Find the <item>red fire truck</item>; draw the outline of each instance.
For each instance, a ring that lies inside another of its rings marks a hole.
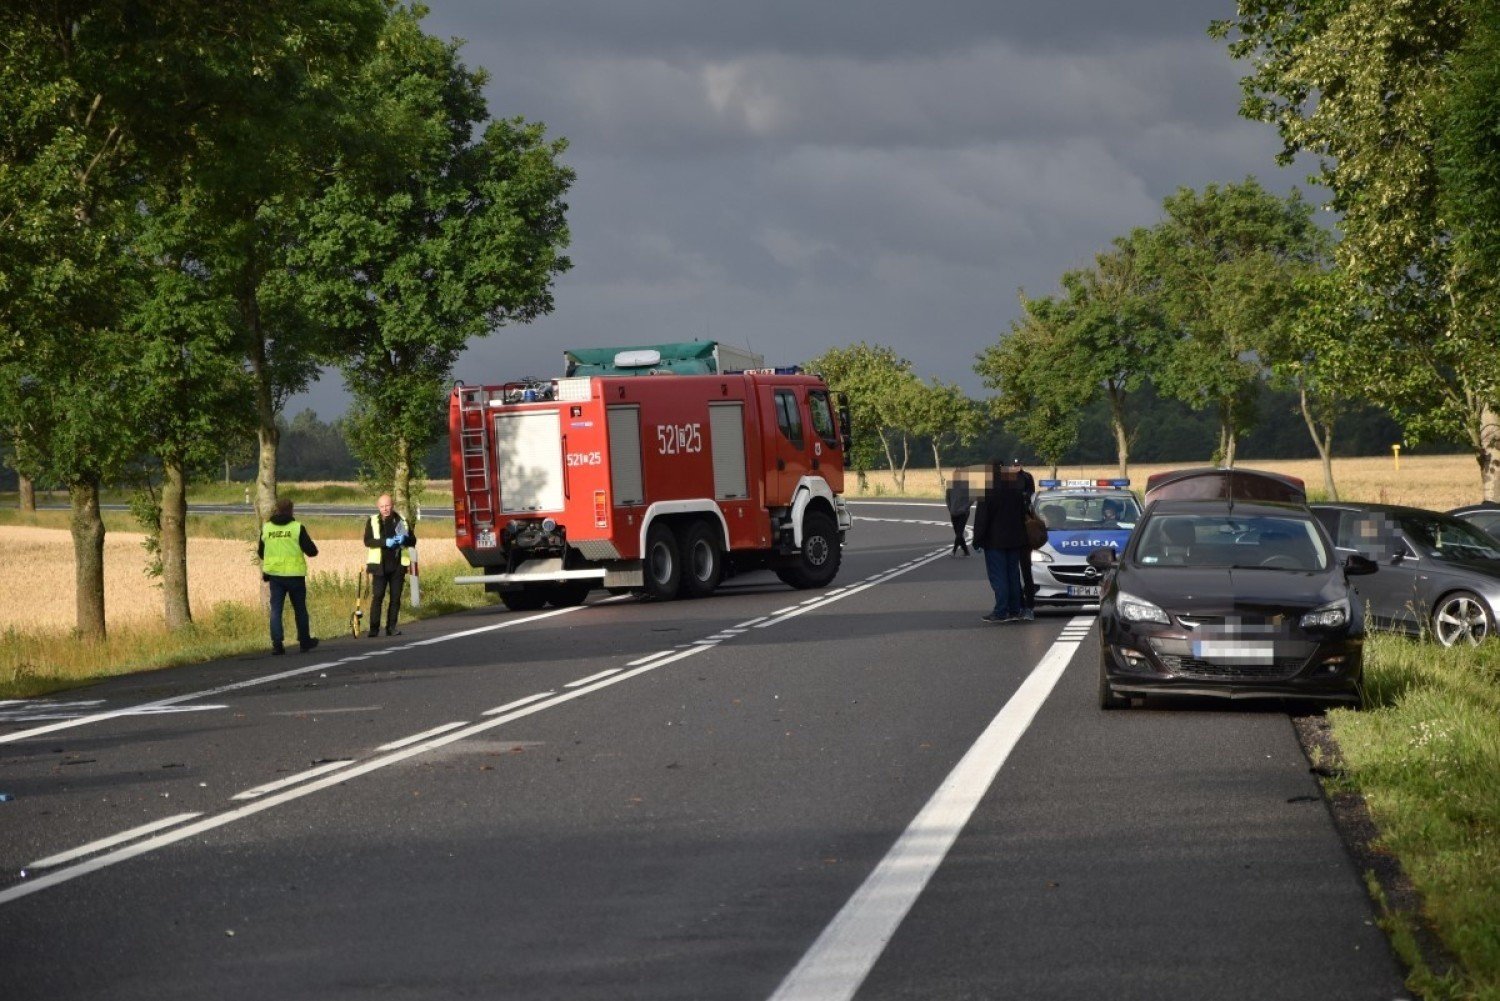
[[[578,605],[595,586],[660,600],[708,595],[728,574],[753,569],[770,569],[794,588],[820,588],[835,579],[850,517],[842,496],[849,421],[822,379],[790,370],[756,370],[702,375],[595,375],[482,386],[456,385],[450,400],[450,440],[457,546],[480,574],[457,578],[498,592],[508,609]]]

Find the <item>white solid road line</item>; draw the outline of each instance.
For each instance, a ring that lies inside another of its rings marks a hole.
[[[545,691],[525,697],[486,711],[481,714],[487,716],[498,715],[553,695],[554,691]]]
[[[618,673],[624,668],[611,668],[583,678],[564,684],[563,687],[571,689],[576,688]]]
[[[1055,642],[876,867],[774,993],[770,1001],[845,1001],[852,998],[923,889],[946,855],[1011,752],[1062,675],[1080,643],[1060,638]]]
[[[353,763],[353,759],[344,759],[336,761],[328,762],[292,776],[246,790],[231,797],[232,800],[240,800],[253,799],[288,787],[341,768]]]
[[[195,812],[181,814],[155,821],[109,837],[103,838],[74,849],[53,855],[32,863],[27,868],[34,869],[50,868],[116,845],[183,822],[201,815]]]
[[[467,725],[468,721],[458,721],[445,724],[411,736],[383,744],[376,748],[377,751],[391,751],[423,740],[462,726]]]

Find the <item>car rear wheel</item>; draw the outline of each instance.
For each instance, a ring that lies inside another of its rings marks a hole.
[[[1473,646],[1477,645],[1490,635],[1494,628],[1490,613],[1484,601],[1473,592],[1461,591],[1446,596],[1439,602],[1432,614],[1431,624],[1433,635],[1442,646],[1450,647],[1463,643]]]
[[[686,597],[695,598],[708,596],[717,588],[723,573],[723,555],[719,542],[717,529],[708,522],[700,521],[691,524],[684,535],[681,548],[683,566],[682,589]]]
[[[1108,660],[1108,651],[1101,650],[1098,681],[1098,701],[1100,710],[1111,710],[1129,708],[1130,700],[1126,697],[1118,695],[1110,684],[1106,667]]]

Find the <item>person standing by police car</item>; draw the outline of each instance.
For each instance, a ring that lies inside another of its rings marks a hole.
[[[984,551],[987,575],[994,595],[994,608],[981,618],[987,623],[1005,623],[1023,621],[1024,606],[1020,568],[1022,560],[1030,558],[1025,521],[1027,502],[1019,469],[996,462],[992,467],[984,496],[976,506],[973,544]]]
[[[371,578],[372,589],[369,638],[380,636],[383,602],[389,594],[384,627],[386,636],[401,635],[397,625],[405,575],[411,563],[411,548],[417,541],[404,518],[394,511],[392,499],[387,493],[377,499],[377,511],[368,518],[364,532],[364,543],[367,549],[367,571]]]
[[[268,583],[270,592],[269,627],[273,654],[284,655],[283,614],[285,599],[290,598],[301,652],[308,652],[318,645],[318,640],[311,635],[306,599],[307,556],[316,556],[318,552],[305,527],[294,519],[292,500],[280,497],[276,502],[273,515],[262,526],[258,552],[264,581]]]

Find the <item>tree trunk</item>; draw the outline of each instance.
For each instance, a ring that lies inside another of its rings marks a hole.
[[[1500,414],[1493,406],[1485,405],[1481,408],[1480,419],[1478,459],[1480,467],[1483,498],[1489,501],[1500,501]]]
[[[159,542],[166,624],[169,630],[176,631],[191,625],[192,620],[188,594],[188,578],[186,542],[186,519],[187,511],[185,470],[180,458],[163,458],[164,480],[162,488],[162,502]]]
[[[1129,440],[1125,422],[1123,394],[1115,390],[1109,390],[1111,409],[1111,426],[1114,434],[1117,451],[1118,478],[1128,478],[1129,450]]]
[[[888,432],[883,429],[878,432],[886,456],[888,469],[892,476],[894,483],[896,480],[896,466],[891,449],[891,445],[887,436]]]
[[[409,442],[400,434],[393,440],[395,459],[392,480],[392,500],[394,509],[405,518],[414,520],[415,515],[411,505],[411,485],[412,481]]]
[[[896,476],[896,486],[898,495],[904,496],[906,473],[910,459],[910,445],[909,440],[903,431],[901,439],[903,458],[899,472]]]
[[[277,452],[279,444],[279,429],[276,422],[276,406],[274,389],[266,352],[266,341],[261,328],[257,302],[253,290],[243,296],[240,309],[249,331],[250,343],[250,365],[255,381],[256,409],[258,425],[257,436],[259,448],[256,487],[256,506],[259,523],[265,523],[273,513],[277,499]]]
[[[946,491],[947,480],[944,475],[940,457],[939,448],[935,440],[932,440],[931,445],[934,457],[934,462],[938,477],[940,490]]]
[[[36,512],[36,498],[34,481],[23,474],[18,474],[19,510],[26,512]]]
[[[1332,422],[1321,424],[1313,418],[1308,402],[1306,386],[1299,381],[1299,404],[1302,416],[1320,456],[1324,476],[1325,492],[1329,501],[1337,502],[1339,499],[1333,476],[1331,461],[1331,441],[1333,430]]]
[[[104,553],[105,528],[100,513],[98,480],[92,476],[69,483],[71,511],[71,529],[75,558],[76,608],[76,630],[83,639],[102,640],[106,637],[104,575]]]

